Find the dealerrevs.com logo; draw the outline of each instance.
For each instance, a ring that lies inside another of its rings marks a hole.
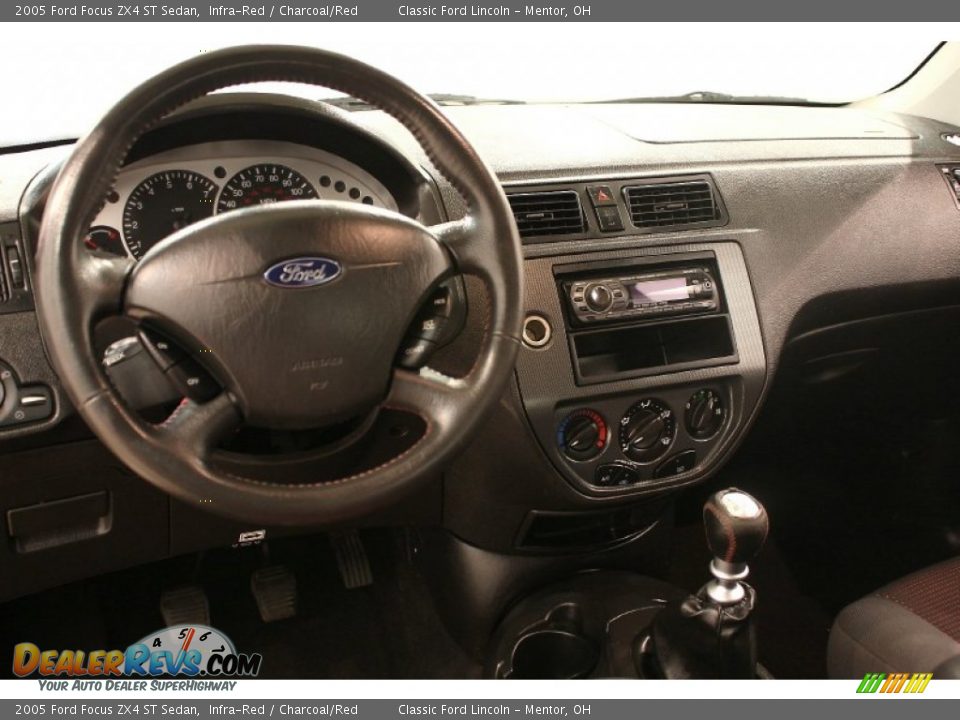
[[[108,650],[42,649],[30,642],[19,643],[13,649],[13,672],[17,677],[120,678],[184,676],[189,678],[204,677],[254,677],[259,674],[262,661],[262,655],[238,653],[228,637],[216,629],[201,625],[180,625],[169,627],[147,636],[123,650]]]

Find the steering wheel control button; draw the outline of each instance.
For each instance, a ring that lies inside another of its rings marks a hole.
[[[451,342],[459,333],[465,323],[466,315],[466,301],[461,278],[455,278],[442,284],[434,291],[418,313],[408,333],[398,361],[403,368],[420,368],[429,358],[434,350]]]
[[[722,398],[715,390],[701,389],[694,393],[687,402],[685,406],[685,426],[690,436],[696,439],[703,440],[713,437],[720,429],[725,421],[726,412]]]
[[[409,369],[416,369],[423,366],[428,360],[436,348],[436,344],[430,340],[419,338],[414,340],[403,348],[400,353],[399,364],[403,367]]]
[[[441,316],[426,315],[417,319],[414,326],[414,332],[419,339],[437,343],[438,339],[442,337],[447,323],[447,319]]]
[[[141,353],[143,349],[143,342],[137,337],[133,336],[129,336],[116,341],[109,345],[104,352],[102,363],[105,368],[109,368],[119,364]]]
[[[425,314],[432,318],[442,320],[442,327],[435,340],[438,346],[442,346],[450,342],[458,335],[465,325],[467,313],[467,303],[466,292],[462,277],[455,277],[441,284],[433,293],[425,309]]]
[[[139,336],[140,341],[160,368],[165,371],[182,360],[185,356],[184,352],[168,339],[153,331],[144,329],[140,331]]]
[[[658,467],[654,473],[655,478],[663,478],[682,474],[691,470],[695,467],[697,460],[696,450],[687,450],[676,455],[665,461]]]
[[[594,478],[594,485],[601,487],[626,487],[640,483],[640,477],[636,471],[629,467],[617,464],[605,464],[597,468]]]
[[[623,454],[630,459],[642,463],[652,462],[663,456],[672,444],[676,434],[676,422],[672,410],[659,400],[648,398],[640,401],[631,406],[620,422],[619,442]]]
[[[198,402],[204,402],[211,399],[220,393],[221,389],[214,379],[196,362],[190,358],[186,358],[167,370],[166,375],[181,394],[185,397]]]
[[[533,349],[539,349],[548,345],[552,338],[552,328],[548,320],[542,316],[534,314],[530,314],[525,318],[522,331],[522,337],[524,344]]]
[[[560,424],[557,431],[557,441],[562,452],[569,458],[576,461],[584,461],[592,459],[598,456],[606,446],[609,435],[609,431],[606,421],[599,413],[591,409],[579,409],[568,415]]]

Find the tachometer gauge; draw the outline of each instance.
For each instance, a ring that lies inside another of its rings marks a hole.
[[[311,199],[319,197],[316,190],[304,176],[291,168],[278,164],[266,163],[245,168],[233,176],[224,187],[217,205],[217,213],[249,206],[301,199]]]
[[[122,214],[124,238],[131,254],[138,260],[158,242],[179,229],[212,215],[217,187],[211,180],[199,174],[185,170],[170,170],[157,173],[144,180],[131,192]]]
[[[91,228],[84,239],[84,243],[86,247],[92,250],[97,250],[121,256],[125,256],[127,252],[122,240],[119,231],[112,227],[104,225],[100,225]]]

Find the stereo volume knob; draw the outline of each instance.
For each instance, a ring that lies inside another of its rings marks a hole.
[[[585,300],[589,309],[594,312],[603,312],[609,309],[613,304],[613,296],[610,290],[606,285],[598,284],[594,284],[587,287],[585,295]]]

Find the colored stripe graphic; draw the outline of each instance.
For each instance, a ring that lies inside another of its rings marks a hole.
[[[890,674],[882,673],[868,673],[864,677],[857,689],[856,693],[867,694],[879,693],[884,694],[895,694],[899,693],[916,694],[923,693],[932,678],[932,673],[894,673]]]

